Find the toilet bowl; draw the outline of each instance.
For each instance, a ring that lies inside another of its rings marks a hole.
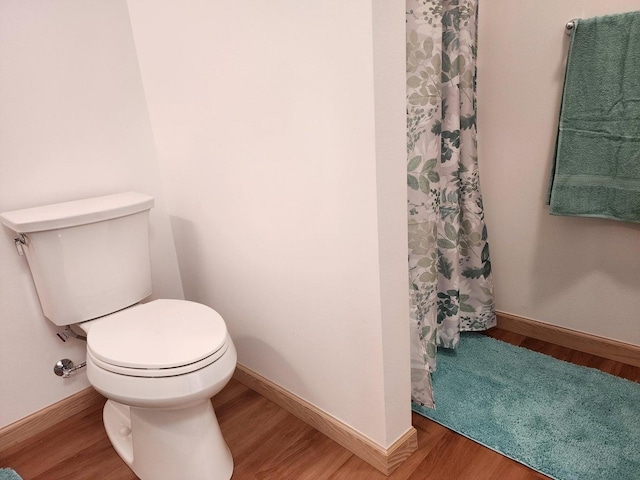
[[[221,316],[202,304],[180,300],[161,299],[131,307],[116,313],[77,325],[87,332],[87,376],[92,386],[108,399],[103,412],[105,430],[115,450],[141,479],[229,480],[234,466],[232,457],[220,431],[210,399],[228,383],[236,366],[236,352]]]
[[[135,192],[122,193],[2,213],[0,221],[18,234],[16,245],[20,254],[26,256],[44,315],[57,326],[77,325],[87,333],[87,377],[91,385],[107,399],[103,414],[105,429],[114,449],[141,480],[229,480],[233,470],[232,456],[223,438],[210,399],[227,384],[236,366],[237,354],[223,319],[216,311],[202,304],[183,300],[161,299],[142,303],[151,293],[148,217],[153,204],[153,197]]]

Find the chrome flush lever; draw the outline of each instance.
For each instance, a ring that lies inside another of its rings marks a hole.
[[[87,337],[83,335],[81,335],[77,333],[72,329],[70,325],[65,326],[65,330],[56,334],[60,339],[64,342],[71,337],[78,339],[78,340],[87,341]]]
[[[14,239],[15,244],[17,251],[20,256],[24,256],[24,252],[23,245],[26,245],[26,237],[24,234],[20,234],[19,237]]]

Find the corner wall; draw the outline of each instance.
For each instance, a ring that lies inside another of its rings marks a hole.
[[[152,135],[136,58],[126,2],[117,0],[55,0],[39,1],[1,0],[0,9],[0,212],[63,201],[130,190],[135,190],[155,196],[156,205],[151,214],[152,264],[155,296],[179,298],[183,295],[169,220],[163,195]],[[25,258],[17,255],[11,231],[0,225],[0,330],[0,428],[85,388],[88,384],[84,371],[67,380],[53,375],[53,367],[58,359],[69,358],[78,364],[85,360],[86,344],[72,339],[63,344],[55,335],[60,330],[43,316]]]
[[[569,20],[640,9],[640,0],[583,0],[515,2],[511,0],[494,0],[480,4],[478,75],[478,139],[482,186],[493,266],[497,309],[512,314],[633,344],[640,345],[640,255],[640,225],[590,218],[549,216],[545,201],[555,142],[569,37],[565,33],[565,25]]]
[[[240,363],[346,423],[385,448],[411,427],[409,372],[408,297],[406,275],[406,221],[404,85],[404,2],[383,0],[334,0],[319,2],[293,0],[230,2],[151,0],[129,0],[129,5],[136,45],[168,199],[186,297],[210,305],[222,314],[238,347]]]

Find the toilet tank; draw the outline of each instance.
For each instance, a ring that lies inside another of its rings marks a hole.
[[[153,197],[135,192],[123,193],[13,211],[0,214],[0,221],[19,235],[17,246],[23,250],[28,262],[44,315],[56,325],[70,325],[112,313],[136,303],[151,294],[151,278],[149,249],[148,214],[154,203]]]

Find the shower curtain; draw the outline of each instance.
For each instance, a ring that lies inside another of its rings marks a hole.
[[[411,351],[412,401],[424,406],[434,407],[430,376],[436,367],[437,347],[456,348],[462,331],[480,331],[495,325],[495,318],[489,249],[479,184],[476,148],[476,112],[475,79],[477,0],[407,0],[407,144],[409,248],[409,272],[411,299]]]

